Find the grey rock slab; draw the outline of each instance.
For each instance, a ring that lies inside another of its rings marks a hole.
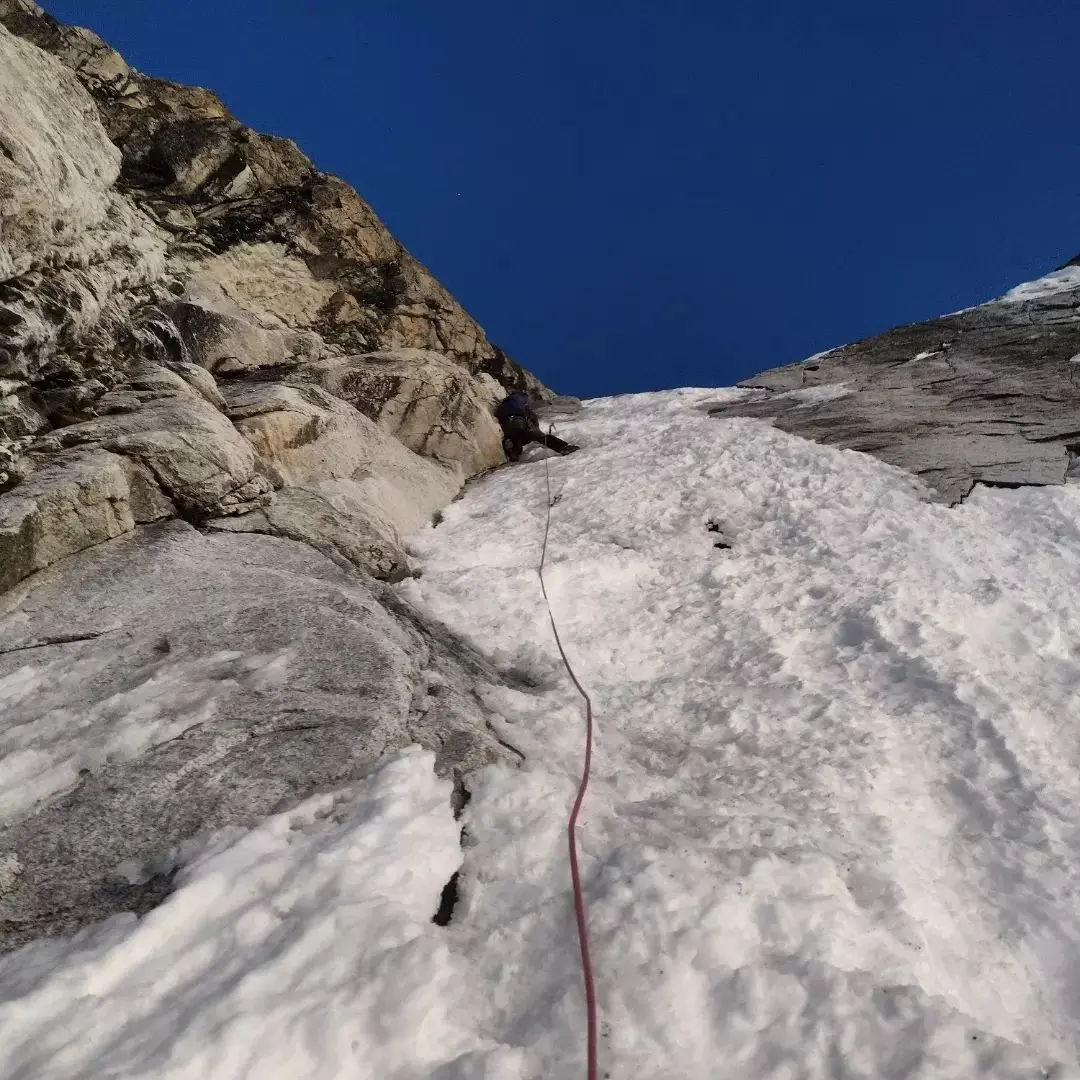
[[[783,430],[830,445],[871,453],[920,476],[938,499],[954,505],[977,483],[1017,485],[1061,484],[1080,450],[1080,365],[1070,362],[1080,351],[1080,288],[1021,302],[998,301],[957,314],[904,327],[746,380],[741,387],[759,391],[711,407],[712,416],[751,416],[769,420]]]
[[[285,486],[270,505],[254,512],[208,521],[207,527],[218,531],[266,533],[305,543],[340,565],[356,567],[380,580],[395,582],[403,579],[409,573],[409,562],[400,538],[373,516],[365,500],[355,497],[345,484],[330,480],[316,486]]]
[[[146,911],[167,892],[171,852],[195,836],[252,822],[320,791],[336,789],[359,777],[382,753],[415,742],[435,751],[438,770],[459,779],[480,765],[516,758],[492,733],[477,690],[499,678],[466,647],[424,621],[389,590],[354,570],[345,571],[305,545],[261,535],[201,534],[180,520],[139,529],[27,580],[0,600],[0,687],[18,679],[21,696],[0,714],[0,744],[45,752],[50,765],[39,800],[0,821],[0,861],[9,869],[0,883],[0,949],[44,935],[64,933],[118,911]],[[65,714],[69,730],[53,730]]]

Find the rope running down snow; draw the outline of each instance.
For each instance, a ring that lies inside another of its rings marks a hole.
[[[597,1079],[597,1016],[595,992],[588,937],[585,906],[581,885],[576,840],[577,820],[590,778],[593,737],[593,716],[591,699],[579,681],[563,648],[544,579],[544,572],[551,522],[552,499],[549,458],[545,456],[545,471],[547,491],[547,510],[541,557],[538,570],[541,588],[558,651],[573,684],[585,702],[586,722],[586,737],[583,770],[575,801],[569,818],[568,833],[569,858],[587,1012],[587,1079]],[[549,435],[553,430],[553,424],[549,429]]]

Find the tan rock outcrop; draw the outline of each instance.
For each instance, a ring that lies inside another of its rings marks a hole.
[[[128,475],[119,456],[100,450],[88,450],[59,456],[49,468],[40,471],[17,491],[0,499],[0,591],[14,585],[29,574],[47,567],[71,555],[133,530],[136,520],[130,502]]]
[[[416,452],[452,466],[460,466],[467,477],[503,461],[501,434],[491,410],[501,393],[494,380],[471,377],[441,354],[416,350],[394,350],[325,361],[311,368],[322,387],[351,403]]]
[[[396,581],[409,570],[403,538],[427,522],[435,510],[449,501],[460,485],[460,471],[418,455],[357,410],[319,387],[254,382],[226,384],[230,417],[264,464],[271,466],[282,488],[272,504],[256,513],[210,523],[213,528],[235,531],[257,531],[302,540],[339,562],[343,560],[379,578]]]
[[[178,379],[186,392],[152,396],[141,402],[137,392],[112,393],[102,399],[105,408],[118,410],[94,419],[65,427],[49,438],[62,448],[96,446],[133,459],[146,468],[164,492],[181,511],[198,517],[240,512],[266,502],[272,486],[257,472],[254,451],[226,417]]]
[[[464,479],[502,461],[501,440],[490,408],[508,386],[529,387],[540,400],[549,393],[505,356],[436,280],[390,235],[369,206],[342,180],[320,173],[290,140],[255,133],[232,118],[212,92],[145,77],[91,32],[61,25],[30,0],[0,0],[0,192],[5,212],[0,251],[0,492],[11,492],[74,447],[104,449],[123,458],[154,514],[168,507],[194,521],[260,510],[251,522],[284,523],[297,536],[304,506],[312,512],[308,540],[329,529],[335,550],[349,549],[341,530],[379,539],[397,571],[405,562],[400,538],[453,495]],[[248,377],[273,378],[275,388],[255,404]],[[272,488],[305,487],[271,510]],[[234,379],[247,405],[227,390]]]

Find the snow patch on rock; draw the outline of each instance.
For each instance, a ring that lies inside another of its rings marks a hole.
[[[107,763],[135,758],[151,747],[175,738],[190,728],[211,719],[223,698],[281,683],[287,674],[288,650],[279,650],[276,654],[248,656],[236,651],[221,651],[199,658],[174,660],[164,655],[151,670],[142,672],[136,682],[97,701],[76,707],[84,689],[102,677],[101,659],[71,662],[59,658],[36,664],[31,662],[0,678],[0,709],[4,714],[4,726],[0,733],[0,820],[10,820],[42,800],[70,787],[83,769],[99,769]]]
[[[1032,281],[1023,283],[1011,289],[1000,297],[997,302],[1004,303],[1018,303],[1080,288],[1080,266],[1068,265]]]
[[[354,788],[311,798],[294,809],[266,819],[253,829],[232,828],[177,851],[172,861],[180,865],[173,896],[145,918],[119,917],[70,941],[42,941],[0,961],[0,982],[8,992],[0,1006],[0,1072],[60,1080],[144,1075],[147,1067],[160,1077],[230,1076],[351,1078],[520,1076],[520,1070],[496,1071],[488,1053],[487,1072],[466,1071],[467,1058],[491,1044],[453,1016],[454,1005],[473,995],[467,966],[431,919],[446,881],[460,865],[459,828],[450,810],[450,783],[434,776],[432,753],[414,750],[386,760]],[[492,1055],[512,1065],[521,1053],[509,1048]]]

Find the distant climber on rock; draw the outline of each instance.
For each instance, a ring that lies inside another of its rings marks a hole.
[[[537,442],[563,455],[572,453],[580,448],[541,430],[538,417],[531,407],[528,396],[524,392],[513,391],[496,407],[495,414],[503,432],[503,448],[508,460],[514,462],[519,460],[526,444]]]

